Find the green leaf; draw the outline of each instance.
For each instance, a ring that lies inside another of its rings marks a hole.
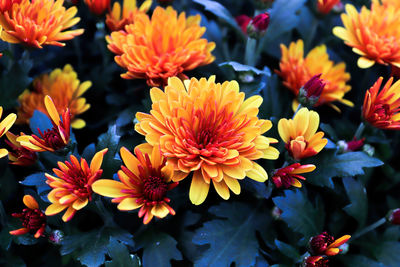
[[[29,121],[30,128],[32,132],[36,135],[40,136],[38,129],[39,129],[43,132],[48,129],[52,129],[53,126],[51,121],[49,117],[41,111],[35,110],[32,117]]]
[[[276,239],[275,242],[275,244],[280,252],[287,257],[291,258],[292,259],[296,262],[299,260],[300,256],[300,255],[297,249],[290,245],[280,241]]]
[[[20,183],[27,186],[35,186],[37,189],[37,193],[40,195],[44,195],[41,193],[51,190],[51,188],[46,182],[47,179],[44,172],[38,172],[40,173],[35,173],[28,176],[22,181]]]
[[[264,75],[271,76],[271,72],[270,72],[269,68],[265,68],[262,70],[260,70],[254,67],[247,65],[242,64],[237,62],[231,61],[227,62],[220,63],[219,66],[224,67],[231,67],[234,71],[239,72],[250,72],[257,75]]]
[[[368,208],[368,201],[366,191],[362,183],[359,181],[349,177],[343,179],[343,182],[345,189],[351,203],[342,209],[351,216],[358,221],[358,227],[360,228],[364,226],[366,221]]]
[[[359,266],[378,267],[384,267],[384,265],[362,255],[344,255],[346,256],[341,256],[345,259],[342,261],[346,264],[344,265],[350,267]]]
[[[333,183],[331,178],[336,177],[346,177],[364,174],[363,168],[375,167],[380,166],[384,164],[381,160],[369,156],[363,152],[348,152],[343,154],[339,154],[335,151],[330,150],[326,150],[306,162],[312,163],[318,167],[315,170],[307,175],[307,182],[311,183],[318,186],[325,186],[333,188]]]
[[[375,255],[379,262],[383,263],[385,267],[395,267],[399,266],[400,259],[400,255],[399,250],[400,252],[400,242],[391,241],[388,241],[384,242],[379,246],[375,252]]]
[[[172,259],[178,260],[182,260],[182,255],[180,251],[176,248],[177,243],[174,238],[167,234],[151,228],[136,237],[136,249],[143,248],[143,252],[142,263],[144,267],[161,266],[171,266],[170,261]]]
[[[256,238],[256,231],[260,230],[263,231],[268,229],[269,220],[269,216],[261,211],[258,207],[250,206],[243,203],[233,202],[227,203],[225,202],[217,206],[213,206],[209,210],[210,213],[226,219],[217,219],[204,223],[203,227],[197,230],[193,239],[193,243],[200,245],[210,245],[209,249],[204,252],[201,258],[195,260],[195,266],[230,266],[234,262],[236,266],[253,266],[256,262],[256,258],[260,255],[258,242]]]
[[[325,216],[322,208],[313,206],[303,190],[286,190],[284,196],[277,197],[273,198],[273,201],[278,208],[282,210],[281,219],[286,222],[293,231],[298,232],[304,235],[307,240],[311,237],[322,232],[324,223],[324,218]]]
[[[118,153],[120,137],[117,133],[116,128],[116,124],[109,127],[107,132],[99,136],[98,141],[96,148],[96,151],[99,151],[105,148],[108,148],[108,151],[104,158],[102,165],[103,173],[102,177],[107,178],[112,178],[114,173],[117,171],[121,164],[121,161],[115,158],[116,154]]]
[[[109,243],[107,247],[108,253],[108,254],[112,259],[112,261],[106,261],[105,266],[108,267],[118,267],[122,266],[139,267],[140,265],[140,261],[137,256],[131,257],[131,256],[128,249],[125,245],[120,242],[118,242],[115,238],[111,238]]]

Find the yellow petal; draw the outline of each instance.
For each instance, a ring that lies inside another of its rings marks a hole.
[[[224,177],[224,181],[229,188],[234,194],[239,195],[241,191],[241,188],[238,180],[233,178],[226,175]]]
[[[358,67],[364,69],[372,67],[375,63],[375,61],[364,57],[360,57],[357,62]]]
[[[92,173],[94,173],[100,169],[104,156],[107,153],[108,149],[109,148],[106,148],[96,153],[92,159],[91,163],[90,164],[90,169]]]
[[[260,182],[264,182],[268,179],[268,175],[266,171],[265,171],[263,167],[262,167],[258,164],[254,162],[253,161],[254,168],[246,173],[247,177],[248,177],[256,181]]]
[[[85,207],[88,203],[88,199],[86,197],[84,200],[78,199],[74,202],[72,206],[75,210],[79,210]]]
[[[152,210],[151,208],[151,213],[155,216],[159,218],[163,218],[169,214],[169,212],[168,208],[163,205],[162,203],[158,203],[157,205],[153,206]]]
[[[2,158],[8,155],[8,150],[3,148],[1,148],[0,151],[0,158]]]
[[[27,207],[34,210],[34,209],[38,209],[39,207],[37,201],[30,195],[25,195],[23,198],[23,202],[25,205]]]
[[[86,126],[86,122],[84,120],[80,119],[74,119],[71,123],[71,127],[75,129],[81,129],[85,127]]]
[[[57,126],[60,124],[60,120],[59,113],[58,113],[56,108],[50,96],[46,95],[45,98],[44,102],[45,102],[46,109],[51,119]]]
[[[67,210],[62,217],[62,219],[65,223],[66,222],[72,219],[74,215],[76,212],[76,210],[72,207],[70,206]]]
[[[45,212],[45,213],[47,216],[51,216],[56,214],[62,211],[68,207],[68,205],[61,205],[57,203],[54,203],[47,207],[47,208]]]
[[[213,180],[213,183],[214,187],[219,195],[225,200],[229,199],[230,195],[229,189],[223,179],[221,182],[217,182]]]
[[[103,196],[115,198],[120,197],[127,196],[130,194],[123,193],[120,191],[125,189],[129,189],[127,186],[120,182],[113,180],[105,179],[101,179],[96,181],[92,184],[92,190],[96,193]]]
[[[208,194],[209,188],[210,185],[205,182],[202,176],[200,171],[195,171],[197,172],[194,172],[191,184],[189,193],[189,197],[191,201],[194,205],[198,205],[202,204],[205,200]]]
[[[138,199],[134,198],[126,198],[122,200],[117,207],[120,210],[124,211],[133,210],[138,208],[142,206],[144,204],[139,204],[135,201]]]

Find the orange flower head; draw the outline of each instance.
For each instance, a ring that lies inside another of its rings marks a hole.
[[[11,9],[11,8],[14,3],[19,3],[17,4],[21,3],[22,0],[0,0],[0,13],[3,13]]]
[[[3,112],[3,107],[0,106],[0,137],[1,137],[8,132],[8,131],[12,126],[16,120],[17,118],[16,114],[12,113],[2,120],[1,119]],[[8,155],[8,150],[3,148],[0,148],[0,158],[2,158]]]
[[[63,5],[63,0],[22,0],[21,3],[14,3],[8,11],[0,14],[0,25],[4,28],[1,37],[2,40],[10,43],[20,43],[38,48],[42,48],[43,45],[48,45],[63,46],[66,44],[59,41],[71,40],[76,36],[81,35],[84,31],[83,29],[65,30],[73,26],[79,22],[80,18],[74,17],[77,12],[77,7],[70,7],[67,11]]]
[[[346,13],[341,15],[342,20],[344,27],[335,27],[333,30],[334,35],[345,41],[345,44],[353,48],[353,52],[361,56],[357,63],[360,68],[368,68],[372,66],[376,63],[386,65],[393,65],[400,68],[400,28],[397,26],[400,22],[400,15],[399,11],[400,4],[382,4],[377,0],[372,0],[371,10],[363,6],[359,13],[354,6],[350,4],[346,4]],[[389,3],[399,2],[397,0]]]
[[[334,7],[335,6],[342,2],[339,0],[318,0],[317,3],[317,7],[318,11],[322,14],[328,14]]]
[[[105,11],[110,9],[110,0],[84,0],[85,3],[89,8],[91,12],[97,15],[102,15]]]
[[[19,98],[20,105],[18,109],[18,118],[17,123],[28,123],[34,112],[36,110],[46,113],[46,108],[42,99],[48,94],[52,99],[58,112],[61,113],[68,108],[71,114],[71,127],[79,129],[85,127],[86,124],[84,120],[77,118],[78,115],[83,113],[90,108],[90,104],[86,103],[86,99],[81,96],[91,87],[92,83],[87,81],[80,83],[76,73],[70,64],[66,64],[63,69],[57,68],[50,73],[41,75],[33,80],[33,92],[26,90]]]
[[[299,163],[295,163],[288,166],[279,169],[275,171],[273,175],[272,180],[277,188],[283,187],[288,188],[292,186],[299,188],[303,186],[302,185],[299,180],[305,180],[305,178],[299,174],[311,172],[315,170],[316,166],[312,164],[302,165]]]
[[[207,196],[211,182],[221,198],[226,199],[230,198],[230,189],[234,194],[239,194],[241,189],[239,182],[247,176],[255,181],[264,182],[268,177],[266,171],[254,161],[261,158],[268,159],[277,159],[280,151],[270,146],[276,139],[266,137],[262,135],[272,127],[272,123],[268,120],[257,119],[258,109],[263,100],[259,95],[244,100],[245,94],[239,91],[239,84],[235,81],[227,81],[222,84],[215,82],[215,76],[211,76],[208,80],[204,78],[187,80],[183,82],[177,77],[170,78],[164,92],[158,88],[152,88],[150,93],[153,104],[150,114],[137,113],[136,117],[139,122],[135,126],[136,131],[145,136],[147,142],[154,147],[160,145],[161,149],[169,164],[174,166],[174,171],[173,181],[179,181],[193,173],[189,196],[192,203],[196,205],[203,203]]]
[[[12,235],[22,235],[30,232],[34,233],[34,238],[38,238],[44,235],[44,233],[46,226],[46,217],[44,213],[40,210],[37,201],[30,195],[25,195],[23,198],[23,202],[27,208],[24,208],[21,213],[13,213],[12,216],[18,218],[22,221],[22,228],[8,232]]]
[[[326,232],[324,232],[320,234],[311,238],[309,242],[309,250],[311,254],[315,256],[320,255],[332,256],[336,255],[341,252],[340,246],[347,242],[351,237],[350,235],[345,235],[340,238],[335,240],[333,236],[330,235]]]
[[[375,127],[382,129],[396,130],[400,130],[400,80],[392,85],[393,81],[393,77],[389,79],[380,92],[379,91],[382,84],[383,79],[381,76],[370,89],[366,91],[362,112],[363,118]]]
[[[296,114],[293,119],[280,119],[278,123],[278,131],[281,138],[286,144],[285,146],[291,156],[296,160],[298,160],[315,155],[321,151],[324,148],[328,141],[327,139],[323,139],[324,133],[321,131],[316,133],[319,126],[319,117],[318,113],[314,111],[310,111],[306,108],[301,108]]]
[[[125,79],[146,79],[149,86],[158,86],[166,84],[168,78],[175,76],[186,77],[182,72],[191,70],[197,67],[209,64],[214,61],[215,57],[210,53],[215,47],[215,43],[209,42],[205,39],[200,37],[205,33],[205,28],[200,26],[200,15],[192,16],[187,18],[184,12],[179,14],[171,7],[163,8],[157,7],[152,15],[151,19],[144,13],[138,13],[135,17],[135,23],[125,26],[125,31],[112,32],[111,35],[106,37],[109,50],[116,54],[115,60],[118,65],[128,71],[120,76]]]
[[[107,153],[108,149],[106,148],[96,153],[93,158],[89,166],[86,160],[82,157],[80,161],[75,156],[71,155],[70,157],[70,161],[65,161],[65,164],[61,162],[58,162],[59,169],[55,168],[52,170],[57,177],[46,173],[45,175],[47,179],[46,183],[52,188],[51,192],[48,195],[48,199],[52,204],[48,206],[45,213],[48,217],[59,213],[66,209],[67,209],[61,219],[65,222],[71,220],[77,211],[85,207],[92,198],[92,184],[101,177],[103,170],[100,168],[105,154]]]
[[[116,31],[123,30],[126,25],[134,23],[135,17],[138,13],[146,13],[150,8],[152,4],[152,0],[145,0],[139,9],[136,5],[136,0],[124,0],[121,13],[121,6],[119,2],[115,2],[111,11],[106,16],[106,24],[110,31]]]
[[[326,84],[316,106],[327,104],[338,110],[336,106],[331,103],[334,101],[338,101],[349,106],[353,106],[353,103],[343,98],[345,93],[351,90],[350,86],[346,84],[350,79],[350,74],[345,71],[346,66],[344,62],[336,64],[329,59],[326,46],[322,45],[316,47],[309,52],[304,59],[304,45],[303,40],[298,40],[297,42],[293,42],[287,47],[281,43],[282,56],[279,64],[280,70],[276,70],[277,74],[282,77],[284,85],[289,89],[297,96],[298,96],[301,87],[315,75],[322,74],[320,77]]]
[[[36,162],[37,158],[37,156],[36,152],[33,152],[23,147],[17,140],[18,136],[15,135],[10,132],[7,132],[6,135],[8,140],[5,140],[5,141],[11,149],[11,151],[9,151],[9,156],[10,164],[21,166],[28,166],[32,165]],[[20,136],[24,136],[24,133],[21,133]]]
[[[170,214],[175,215],[175,211],[168,205],[170,199],[166,197],[166,193],[178,185],[178,183],[171,183],[171,179],[174,171],[173,166],[166,164],[166,158],[162,156],[159,146],[152,147],[147,144],[143,144],[135,148],[136,157],[125,147],[121,147],[120,154],[125,166],[121,166],[121,170],[118,171],[118,176],[120,181],[102,179],[95,182],[92,187],[94,192],[107,197],[112,197],[112,203],[118,203],[118,209],[124,211],[132,210],[140,208],[138,216],[143,218],[143,223],[148,224],[154,216],[159,218],[163,218]]]
[[[38,130],[40,137],[33,134],[32,136],[26,135],[22,135],[16,139],[21,145],[23,147],[34,152],[39,152],[48,151],[53,152],[62,149],[69,143],[70,139],[70,118],[71,116],[69,111],[67,108],[62,114],[62,120],[60,117],[54,104],[52,100],[49,96],[45,96],[45,104],[47,112],[52,122],[53,127],[50,129],[48,129],[43,132],[39,129]]]

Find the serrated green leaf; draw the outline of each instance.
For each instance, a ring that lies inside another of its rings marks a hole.
[[[351,216],[358,221],[359,225],[357,226],[360,228],[364,226],[366,221],[368,208],[368,201],[366,191],[364,187],[361,182],[356,180],[353,178],[348,177],[343,179],[343,183],[348,197],[351,203],[342,209]]]
[[[300,255],[297,249],[290,245],[280,241],[276,239],[275,242],[275,244],[280,252],[287,257],[292,259],[296,262],[299,260],[300,256]]]
[[[195,261],[195,266],[230,266],[234,262],[236,266],[254,266],[256,259],[260,255],[258,242],[256,238],[256,230],[264,230],[268,228],[269,220],[269,216],[261,212],[259,208],[242,203],[234,202],[230,203],[224,203],[210,208],[209,212],[219,217],[225,218],[225,220],[217,219],[204,223],[203,227],[197,230],[193,239],[193,243],[200,245],[208,245],[211,247],[205,251],[201,257]]]
[[[110,256],[112,260],[113,261],[107,261],[105,264],[106,267],[118,267],[122,266],[139,267],[140,263],[137,257],[132,257],[130,256],[128,248],[123,244],[119,242],[114,238],[111,238],[109,243],[107,247],[109,257]]]
[[[109,127],[107,132],[99,136],[98,141],[96,148],[96,151],[99,151],[105,148],[108,148],[108,151],[104,158],[102,165],[103,173],[102,177],[109,178],[113,177],[113,175],[118,169],[121,164],[120,160],[115,159],[116,154],[118,153],[120,137],[117,133],[116,128],[116,124]]]
[[[27,186],[34,186],[37,188],[37,192],[40,196],[44,192],[51,190],[51,188],[46,182],[47,179],[44,172],[38,172],[40,173],[35,173],[28,176],[22,181],[20,183]]]

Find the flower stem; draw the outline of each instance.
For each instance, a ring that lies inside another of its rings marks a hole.
[[[354,136],[357,140],[361,139],[362,134],[365,128],[365,124],[362,122],[361,122],[356,131]]]
[[[256,48],[257,44],[257,40],[249,37],[248,36],[247,40],[245,52],[245,64],[250,66],[254,66],[256,62],[254,61],[256,60],[255,53]]]
[[[382,225],[386,223],[387,221],[385,217],[382,218],[374,223],[366,227],[360,231],[354,234],[351,239],[352,241],[371,231]]]

